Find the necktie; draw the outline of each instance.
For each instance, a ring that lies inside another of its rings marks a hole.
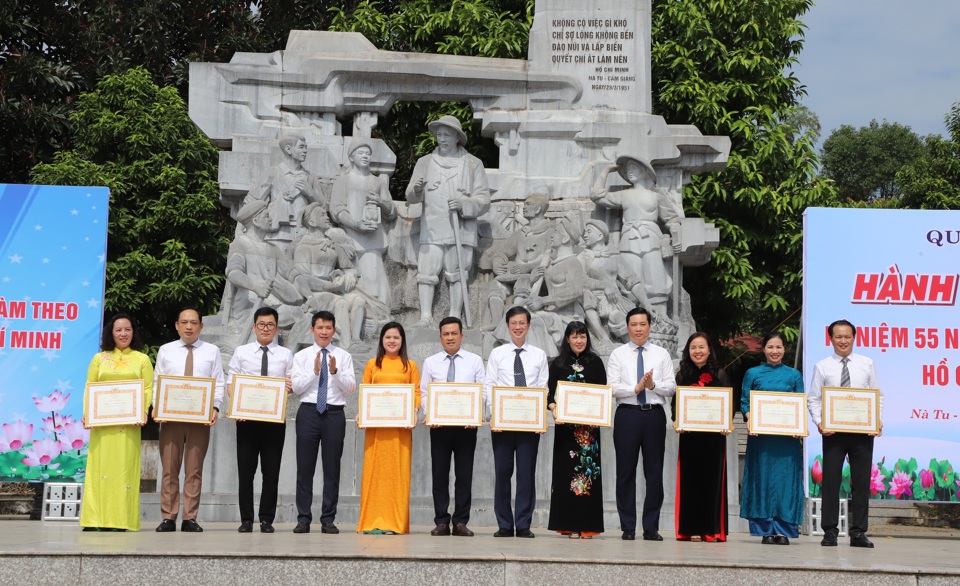
[[[263,352],[262,356],[261,363],[260,376],[268,376],[268,352],[269,350],[267,346],[261,346],[260,349]]]
[[[842,365],[841,378],[840,387],[851,387],[851,382],[850,375],[848,367],[849,358],[845,357],[841,359]]]
[[[645,369],[643,357],[643,346],[638,346],[637,369],[637,378],[638,384],[645,374]],[[637,395],[637,403],[644,406],[647,402],[646,397],[646,387]]]
[[[187,356],[185,361],[184,372],[184,376],[189,377],[193,377],[194,363],[194,353],[193,355],[194,346],[190,344],[186,345],[187,351]]]
[[[446,355],[449,362],[446,378],[446,382],[455,382],[455,361],[456,355]]]
[[[525,387],[526,385],[525,375],[522,361],[519,354],[523,351],[522,347],[514,350],[516,354],[514,362],[514,386],[519,387]]]
[[[327,359],[328,349],[322,349],[323,356],[319,376],[319,381],[316,408],[318,413],[322,414],[327,410],[328,388],[328,372]]]

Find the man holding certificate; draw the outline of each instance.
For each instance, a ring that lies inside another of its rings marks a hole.
[[[471,427],[431,425],[430,431],[433,493],[436,526],[430,533],[434,536],[451,535],[451,520],[453,525],[452,534],[456,536],[474,536],[473,532],[468,528],[472,498],[472,481],[477,434],[477,427]],[[440,339],[443,350],[429,357],[424,361],[421,376],[421,393],[424,405],[430,404],[429,387],[431,382],[485,383],[485,372],[483,362],[480,356],[462,349],[463,336],[461,319],[449,315],[440,321]],[[448,510],[450,501],[449,488],[449,478],[451,458],[455,460],[455,501],[452,518]]]
[[[495,466],[495,484],[494,507],[499,528],[494,537],[535,537],[530,527],[536,503],[535,486],[535,475],[540,433],[525,431],[494,431],[491,435]],[[493,349],[488,360],[483,391],[485,406],[492,407],[493,386],[546,388],[548,380],[548,367],[545,351],[527,343],[526,338],[530,324],[530,312],[522,307],[513,307],[506,312],[505,319],[512,342]],[[516,460],[516,517],[511,506],[511,482]]]
[[[285,422],[278,423],[266,421],[238,420],[236,426],[238,478],[239,485],[238,496],[241,520],[238,532],[245,533],[252,532],[254,513],[254,479],[259,462],[262,473],[262,485],[259,512],[260,530],[264,533],[274,533],[273,522],[276,515],[280,469],[286,429]],[[234,375],[260,375],[286,379],[286,392],[292,392],[291,376],[293,361],[292,352],[276,343],[278,312],[271,307],[260,307],[254,314],[253,330],[257,341],[237,347],[231,359],[228,369],[228,382],[232,382]]]
[[[636,505],[636,470],[639,457],[643,455],[643,470],[646,487],[642,516],[643,540],[663,541],[659,533],[660,509],[664,498],[663,475],[666,429],[664,404],[677,392],[672,360],[667,350],[649,342],[651,327],[651,314],[646,308],[637,307],[627,312],[626,321],[630,341],[614,350],[609,358],[608,383],[612,386],[617,405],[614,421],[613,437],[616,454],[616,500],[624,540],[634,540],[637,522]]]
[[[848,320],[838,320],[829,325],[828,331],[835,354],[816,363],[808,395],[808,410],[822,437],[823,449],[822,509],[821,526],[825,532],[821,546],[837,546],[839,511],[839,493],[844,460],[849,457],[851,496],[849,519],[850,546],[854,547],[873,548],[873,544],[865,535],[868,528],[871,465],[873,458],[874,434],[824,431],[822,417],[822,392],[824,387],[847,387],[865,389],[877,389],[879,394],[879,410],[882,417],[883,395],[879,388],[874,362],[870,358],[852,353],[857,329]],[[882,419],[876,423],[882,433]]]
[[[297,443],[296,448],[297,470],[296,498],[298,521],[293,533],[309,533],[312,519],[313,482],[319,450],[324,477],[321,516],[321,533],[336,534],[340,532],[334,524],[339,495],[340,463],[344,446],[346,424],[344,410],[346,395],[356,392],[356,376],[351,355],[332,343],[336,330],[335,315],[328,311],[319,311],[312,316],[311,330],[316,343],[298,352],[294,357],[292,373],[293,392],[300,396],[301,402],[296,418]]]
[[[176,519],[180,511],[180,473],[182,465],[184,469],[182,532],[202,532],[203,528],[196,522],[200,504],[203,464],[208,447],[211,427],[216,422],[224,395],[224,376],[220,349],[215,345],[198,340],[203,327],[199,311],[193,307],[186,307],[180,311],[175,326],[181,339],[162,345],[158,351],[155,372],[154,389],[158,388],[157,378],[162,375],[215,379],[216,383],[213,404],[213,417],[209,424],[158,420],[160,424],[159,444],[162,473],[160,504],[163,521],[156,527],[156,532],[171,532],[176,530]]]

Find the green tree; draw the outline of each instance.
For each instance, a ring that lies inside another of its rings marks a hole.
[[[944,138],[939,135],[931,135],[925,138],[925,152],[910,163],[903,166],[897,174],[896,181],[901,190],[901,206],[905,208],[918,209],[936,209],[953,210],[960,209],[960,101],[954,103],[945,120],[949,138]]]
[[[215,312],[224,281],[224,268],[230,223],[218,201],[217,151],[189,119],[184,102],[173,87],[158,88],[145,70],[137,68],[123,74],[106,76],[93,92],[79,95],[76,111],[70,118],[75,148],[57,153],[54,162],[34,167],[34,183],[61,185],[103,185],[110,188],[110,222],[108,231],[106,313],[127,310],[139,318],[146,343],[153,345],[166,341],[177,309],[185,304],[197,305],[207,313]]]
[[[896,177],[899,170],[923,154],[924,144],[920,137],[909,128],[900,124],[872,120],[868,125],[857,129],[849,125],[843,125],[832,133],[823,143],[822,154],[822,175],[835,181],[841,201],[870,201],[876,199],[898,198],[901,193]]]
[[[685,211],[715,223],[721,231],[721,243],[708,266],[684,272],[687,291],[691,291],[694,316],[701,327],[722,339],[740,330],[761,334],[792,315],[801,305],[802,261],[802,212],[809,206],[831,206],[835,200],[831,184],[816,175],[819,162],[813,146],[815,128],[794,123],[804,90],[798,79],[788,72],[802,48],[804,28],[800,18],[809,10],[812,0],[764,2],[753,0],[730,0],[723,2],[652,0],[654,110],[670,123],[694,124],[705,134],[730,136],[732,144],[728,167],[721,173],[697,176],[684,191]],[[796,334],[798,314],[788,323],[787,334]]]

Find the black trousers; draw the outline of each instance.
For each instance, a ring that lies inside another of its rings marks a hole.
[[[664,499],[663,480],[663,470],[666,432],[666,416],[662,406],[656,405],[650,410],[641,410],[639,405],[619,405],[614,416],[613,438],[616,454],[616,501],[622,531],[635,531],[637,523],[636,498],[636,480],[639,457],[643,458],[643,471],[646,489],[642,515],[642,529],[646,531],[659,530],[660,510]]]
[[[343,406],[330,405],[324,414],[318,414],[315,403],[302,403],[297,412],[296,427],[297,440],[296,447],[297,467],[296,500],[299,521],[310,523],[312,519],[313,483],[319,451],[323,474],[322,506],[320,520],[322,524],[334,523],[339,496],[340,465],[343,451],[346,425]]]
[[[850,537],[855,537],[865,534],[868,528],[871,464],[872,465],[874,437],[865,434],[843,433],[836,433],[822,438],[823,456],[822,503],[821,526],[826,536],[837,538],[839,518],[839,493],[843,466],[845,458],[849,457],[851,495],[848,512],[849,532]]]
[[[455,500],[452,521],[454,525],[461,523],[465,524],[469,522],[472,497],[472,482],[475,450],[478,430],[474,428],[442,427],[430,428],[433,493],[435,512],[435,525],[451,524],[451,516],[448,510],[450,501],[449,488],[449,477],[452,457],[454,461],[455,483],[454,488]]]
[[[495,481],[494,508],[499,529],[529,529],[536,503],[535,484],[535,474],[540,434],[534,432],[502,431],[491,433],[491,437],[495,467]],[[516,462],[516,518],[511,506],[512,478],[514,471],[514,462]]]
[[[259,512],[259,522],[272,524],[276,516],[278,486],[286,428],[286,424],[255,421],[238,421],[236,425],[237,457],[239,488],[238,495],[241,521],[254,522],[254,478],[259,464],[262,476],[262,482]]]

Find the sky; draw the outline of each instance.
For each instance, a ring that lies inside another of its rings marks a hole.
[[[793,72],[808,91],[801,103],[818,115],[822,128],[821,141],[842,125],[865,126],[872,120],[894,122],[911,127],[918,135],[945,134],[944,117],[956,101],[960,101],[960,0],[816,0],[816,4],[801,20],[807,25],[804,46]]]

